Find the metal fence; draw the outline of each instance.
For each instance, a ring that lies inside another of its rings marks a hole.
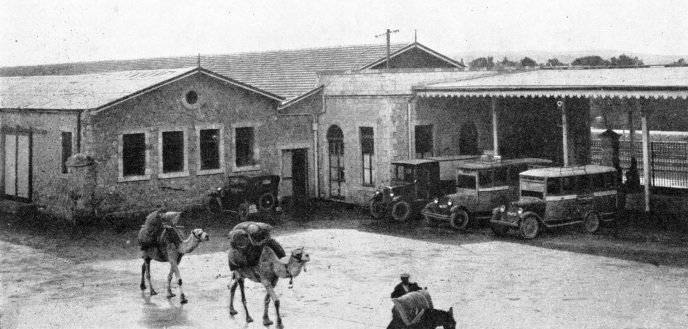
[[[653,141],[650,145],[650,168],[651,186],[676,189],[688,189],[688,143],[683,141]],[[630,165],[632,153],[637,161],[641,184],[645,185],[643,169],[642,141],[635,141],[632,150],[630,141],[620,141],[619,157],[625,180],[625,175]],[[591,151],[591,162],[594,164],[601,164],[602,156],[602,144],[600,140],[592,140]]]

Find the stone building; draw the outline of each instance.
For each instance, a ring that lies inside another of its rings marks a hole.
[[[280,174],[280,151],[297,146],[305,146],[304,157],[311,157],[311,122],[300,117],[278,117],[277,109],[283,101],[282,97],[202,68],[197,68],[131,71],[62,76],[5,77],[0,80],[3,96],[0,103],[0,122],[2,126],[2,191],[6,197],[33,203],[45,207],[51,212],[68,217],[76,207],[103,213],[156,208],[161,205],[174,208],[201,203],[208,191],[221,185],[227,175],[263,173]],[[85,174],[94,176],[96,180],[90,191],[84,190],[89,184],[74,184],[76,168],[68,169],[70,156],[82,153],[93,159],[94,168]],[[82,198],[90,199],[84,205]]]

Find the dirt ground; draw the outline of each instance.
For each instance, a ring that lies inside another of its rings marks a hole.
[[[522,241],[516,235],[496,239],[484,228],[462,232],[422,227],[418,221],[402,224],[372,221],[360,209],[326,205],[315,211],[288,214],[272,222],[278,240],[288,249],[304,245],[313,260],[289,290],[287,280],[281,280],[276,291],[281,297],[285,328],[385,328],[391,317],[389,296],[401,271],[410,272],[413,279],[431,292],[435,306],[445,310],[452,306],[459,328],[688,328],[688,245],[682,234],[644,228],[604,228],[600,234],[588,235],[573,229],[552,231],[531,242]],[[250,282],[247,287],[248,310],[257,322],[247,325],[238,295],[235,304],[240,313],[232,318],[227,310],[229,305],[226,232],[236,223],[231,220],[214,221],[190,215],[183,218],[188,228],[201,226],[211,233],[211,241],[185,257],[180,266],[189,303],[181,306],[178,298],[164,298],[168,265],[153,263],[153,283],[160,294],[152,297],[139,291],[140,261],[135,240],[136,229],[131,227],[67,229],[59,225],[38,224],[35,220],[2,215],[0,237],[0,328],[262,328],[263,287]],[[271,306],[270,314],[274,321],[274,310]]]

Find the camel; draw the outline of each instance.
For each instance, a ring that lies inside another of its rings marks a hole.
[[[248,312],[244,289],[244,279],[248,279],[255,282],[260,283],[266,288],[266,295],[264,301],[264,306],[263,325],[268,326],[273,324],[268,315],[269,304],[271,297],[274,303],[277,319],[277,329],[283,328],[282,321],[279,311],[280,300],[274,290],[279,278],[289,278],[292,285],[292,279],[300,274],[302,269],[306,272],[305,265],[310,259],[309,255],[305,253],[303,247],[295,249],[289,255],[279,259],[271,247],[264,246],[261,253],[258,266],[238,267],[232,261],[231,253],[228,254],[229,265],[232,272],[232,282],[230,285],[230,315],[236,315],[237,313],[233,306],[234,294],[238,284],[240,288],[242,301],[246,315],[246,323],[254,322]]]
[[[209,241],[209,234],[199,228],[192,230],[191,234],[186,240],[182,240],[182,236],[178,226],[174,226],[178,220],[180,213],[176,212],[166,212],[160,216],[169,219],[172,225],[163,225],[163,230],[161,235],[154,245],[150,246],[142,247],[142,256],[143,260],[141,282],[140,287],[142,291],[146,290],[145,279],[150,287],[150,296],[157,295],[151,283],[150,266],[151,260],[170,263],[170,271],[168,275],[167,286],[167,298],[171,298],[176,296],[171,289],[171,281],[174,274],[177,278],[181,304],[185,304],[188,302],[182,289],[182,280],[178,266],[184,254],[191,253],[199,246],[201,242]],[[147,227],[142,227],[142,233]],[[139,235],[141,238],[141,231]]]

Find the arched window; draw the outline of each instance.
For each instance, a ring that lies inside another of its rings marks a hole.
[[[480,154],[480,151],[478,147],[478,133],[475,125],[472,121],[468,121],[461,126],[460,133],[459,150],[461,155],[468,154],[466,155]]]
[[[329,167],[330,197],[332,198],[343,199],[342,190],[342,184],[345,180],[344,159],[343,160],[344,152],[344,136],[342,130],[336,124],[329,127],[327,133],[329,160]]]

